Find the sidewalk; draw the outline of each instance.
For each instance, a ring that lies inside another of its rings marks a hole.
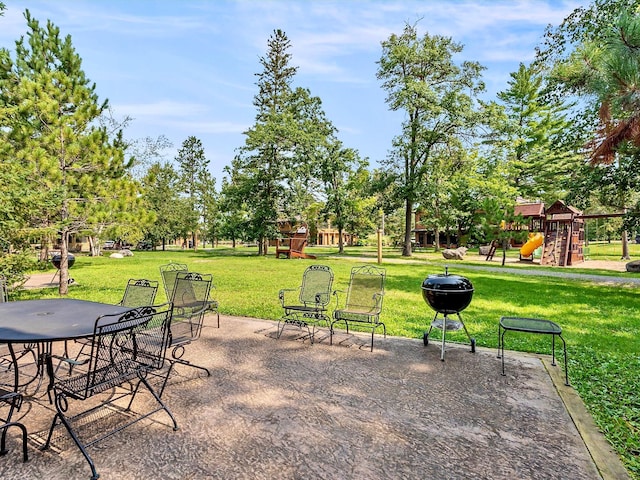
[[[575,423],[581,426],[583,417],[572,417],[561,398],[572,394],[562,386],[562,368],[548,366],[543,359],[508,351],[504,378],[501,374],[501,364],[494,351],[480,348],[473,355],[467,346],[450,345],[444,362],[440,361],[440,345],[423,346],[422,340],[377,336],[373,353],[368,351],[369,336],[338,333],[329,347],[327,331],[316,332],[316,344],[310,345],[297,328],[287,327],[279,341],[275,338],[277,322],[222,315],[220,329],[206,326],[201,339],[187,348],[187,357],[211,369],[211,377],[203,376],[194,369],[178,366],[163,398],[176,417],[180,429],[174,433],[162,413],[128,428],[89,450],[103,479],[407,479],[592,479],[627,478],[616,456],[609,451],[594,455],[600,462],[597,467],[590,452],[600,450],[591,444],[588,449]],[[31,434],[30,462],[22,464],[13,432],[9,439],[9,452],[0,463],[0,478],[8,480],[28,478],[71,479],[90,477],[88,466],[76,448],[38,452],[38,431],[47,428],[52,415],[46,402],[29,400],[20,413]],[[556,385],[549,372],[561,378]]]

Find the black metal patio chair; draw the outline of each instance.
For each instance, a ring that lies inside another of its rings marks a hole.
[[[99,477],[87,448],[112,435],[161,410],[165,411],[172,421],[174,431],[178,428],[175,418],[148,381],[146,375],[157,371],[163,367],[169,342],[169,329],[171,318],[171,309],[169,304],[156,307],[146,306],[130,310],[121,315],[103,315],[96,320],[88,357],[81,362],[86,366],[81,373],[56,377],[53,364],[53,358],[71,363],[78,363],[74,360],[49,354],[46,360],[50,381],[48,390],[53,393],[56,412],[43,450],[50,446],[54,430],[59,424],[63,425],[87,461],[92,471],[92,480]],[[91,436],[87,428],[93,418],[99,418],[98,410],[104,410],[113,415],[117,412],[126,412],[126,423],[115,422],[106,429],[103,422]],[[156,406],[145,413],[134,413],[131,408],[141,385],[155,398]],[[78,413],[70,414],[83,406],[83,402],[91,399],[89,406]],[[128,405],[124,408],[119,405],[120,401],[129,397]]]
[[[380,319],[384,294],[384,287],[386,275],[385,269],[369,265],[352,267],[350,279],[343,306],[339,309],[339,290],[335,290],[336,300],[336,308],[333,313],[333,319],[331,325],[331,333],[330,344],[332,344],[334,331],[334,325],[341,322],[345,323],[347,334],[349,330],[349,324],[353,323],[371,329],[371,351],[373,351],[374,334],[377,328],[381,326],[386,339],[386,326]]]
[[[168,302],[172,301],[172,296],[174,291],[176,279],[178,273],[183,273],[189,271],[187,264],[171,262],[169,264],[161,265],[160,267],[160,271],[164,289],[166,296]]]
[[[202,329],[204,317],[209,307],[208,302],[212,279],[212,275],[193,272],[179,272],[176,276],[174,288],[171,296],[172,300],[172,318],[169,339],[169,346],[171,350],[171,355],[168,359],[169,365],[160,390],[160,397],[164,391],[168,380],[176,364],[180,364],[202,370],[210,377],[210,372],[207,368],[193,363],[183,358],[185,351],[185,347],[198,339]]]
[[[327,313],[327,307],[330,301],[334,276],[333,272],[330,267],[322,265],[311,265],[305,269],[300,287],[293,289],[280,289],[279,294],[279,299],[284,312],[278,323],[277,332],[278,339],[287,325],[297,326],[301,329],[307,328],[311,344],[314,343],[316,325],[323,323],[330,328],[331,320]]]
[[[129,279],[125,291],[119,305],[133,308],[154,305],[155,298],[157,293],[159,282],[145,279]],[[74,342],[81,345],[80,349],[75,356],[76,361],[81,357],[86,354],[86,350],[91,343],[92,338],[76,339]],[[65,357],[69,357],[67,344],[65,344]],[[69,367],[72,372],[74,365],[70,363]]]
[[[6,447],[6,438],[8,429],[14,427],[19,428],[22,433],[22,441],[23,461],[28,461],[27,442],[27,430],[23,423],[12,421],[13,412],[20,410],[22,404],[23,398],[21,394],[15,391],[11,391],[0,387],[0,405],[8,405],[8,411],[6,415],[0,416],[0,429],[2,432],[0,442],[0,455],[6,455],[8,451]]]
[[[170,262],[169,264],[161,265],[160,270],[166,296],[168,301],[173,301],[172,297],[174,290],[177,275],[180,273],[184,273],[189,271],[187,264]],[[207,301],[207,311],[216,315],[217,325],[218,329],[220,326],[219,304],[216,299],[208,298]],[[210,292],[216,288],[212,281],[210,288]]]

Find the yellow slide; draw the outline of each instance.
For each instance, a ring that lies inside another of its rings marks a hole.
[[[521,257],[527,257],[531,256],[536,249],[543,244],[544,240],[544,235],[540,232],[533,234],[529,234],[529,238],[527,242],[521,247],[520,252]]]

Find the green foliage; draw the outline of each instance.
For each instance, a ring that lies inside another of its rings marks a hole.
[[[125,177],[124,143],[120,131],[111,139],[105,127],[98,124],[108,105],[107,101],[99,103],[95,84],[91,83],[82,69],[80,57],[73,48],[70,36],[61,38],[59,29],[49,21],[44,28],[26,10],[25,16],[29,30],[27,37],[17,40],[14,60],[6,49],[0,50],[0,134],[3,146],[0,152],[12,174],[11,179],[20,182],[12,186],[12,190],[33,191],[28,198],[31,202],[21,213],[21,222],[30,228],[31,235],[38,229],[43,237],[51,237],[52,231],[59,235],[62,255],[60,293],[66,294],[68,274],[66,262],[69,236],[75,233],[98,233],[117,222],[131,226],[136,215],[139,202],[137,186]]]
[[[0,275],[6,279],[8,288],[12,290],[14,286],[21,286],[28,278],[27,272],[36,268],[36,261],[32,251],[28,249],[22,251],[11,253],[4,253],[0,254]]]
[[[260,59],[263,70],[258,76],[258,93],[254,98],[254,104],[257,108],[256,122],[246,133],[245,143],[229,169],[232,187],[226,191],[234,194],[235,199],[241,191],[247,201],[242,203],[248,221],[246,235],[259,241],[259,254],[267,254],[267,239],[278,237],[277,225],[279,220],[298,217],[315,200],[308,192],[314,188],[316,167],[335,128],[326,120],[319,98],[313,97],[307,89],[291,87],[297,69],[289,65],[292,56],[288,52],[291,45],[284,32],[276,29],[268,42],[267,56]]]
[[[485,88],[479,78],[483,68],[476,62],[462,62],[460,66],[454,62],[453,56],[462,51],[462,46],[447,37],[426,35],[419,39],[416,26],[407,24],[400,35],[393,34],[382,43],[382,55],[378,62],[377,78],[382,81],[382,87],[387,93],[386,101],[391,110],[406,112],[405,120],[402,125],[402,133],[394,139],[392,152],[385,165],[394,173],[397,184],[397,192],[405,203],[404,255],[411,256],[411,221],[414,208],[420,197],[433,199],[426,207],[433,212],[438,225],[444,210],[440,208],[443,202],[440,196],[444,190],[441,184],[463,155],[458,154],[465,136],[471,136],[479,119],[474,103],[475,96]]]
[[[200,226],[200,222],[204,215],[206,196],[210,201],[209,194],[210,189],[215,189],[215,179],[211,179],[207,169],[209,162],[206,158],[202,142],[194,136],[190,136],[183,143],[176,158],[179,168],[179,184],[181,192],[186,196],[185,203],[189,205],[181,213],[179,220],[181,224],[179,230],[182,235],[192,234],[193,248],[196,248],[196,239]]]
[[[640,13],[623,9],[611,24],[603,25],[602,30],[582,39],[582,43],[565,59],[556,63],[552,75],[556,82],[580,96],[589,111],[599,111],[597,130],[593,131],[588,146],[591,151],[591,162],[596,163],[612,163],[618,148],[628,141],[640,146],[640,135],[637,127],[640,104],[637,94],[637,86],[640,79]]]
[[[150,223],[145,230],[145,238],[155,244],[169,240],[177,237],[184,223],[181,218],[183,214],[189,214],[190,208],[189,200],[179,197],[179,175],[170,163],[163,164],[153,163],[142,180],[144,191],[144,199],[147,210],[153,213],[157,221]]]
[[[338,140],[329,145],[325,154],[319,163],[319,178],[323,181],[325,201],[323,210],[325,217],[331,219],[331,224],[338,230],[339,238],[339,251],[342,252],[344,247],[342,234],[346,229],[352,235],[363,237],[375,227],[373,210],[375,206],[375,198],[371,195],[366,193],[368,181],[370,177],[366,169],[367,163],[361,159],[353,149],[344,148]]]
[[[519,196],[531,200],[542,200],[549,203],[565,197],[566,178],[579,166],[579,156],[575,153],[579,145],[567,140],[573,136],[566,134],[573,128],[566,116],[569,106],[547,100],[543,95],[545,87],[543,77],[536,67],[520,64],[518,71],[511,73],[509,88],[497,93],[504,115],[486,115],[492,127],[491,137],[486,141],[492,148],[492,157],[504,163],[508,177],[505,180],[516,189]]]

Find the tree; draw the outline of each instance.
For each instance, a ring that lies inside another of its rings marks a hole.
[[[216,180],[207,169],[202,174],[199,184],[200,188],[200,197],[202,228],[204,235],[202,239],[203,245],[208,240],[214,248],[218,237],[218,231],[220,219],[219,216],[219,196],[216,191]]]
[[[258,76],[258,91],[253,102],[257,108],[256,123],[245,132],[245,143],[232,163],[230,171],[232,183],[243,182],[235,188],[244,193],[247,197],[250,236],[258,240],[260,254],[267,255],[267,240],[278,235],[278,220],[300,214],[300,212],[291,212],[291,205],[296,205],[294,193],[302,191],[295,186],[300,185],[300,181],[308,177],[308,165],[318,161],[317,153],[334,129],[325,119],[319,98],[311,96],[308,90],[301,88],[292,89],[292,84],[297,68],[289,65],[291,59],[290,42],[285,33],[276,29],[269,39],[267,56],[260,59],[263,70]]]
[[[599,125],[593,139],[589,142],[592,163],[612,163],[615,159],[617,148],[629,142],[640,148],[640,100],[637,93],[640,76],[640,15],[623,12],[611,28],[606,29],[604,37],[585,41],[566,61],[557,63],[553,73],[556,80],[564,84],[572,85],[577,93],[581,95],[599,111]]]
[[[59,236],[61,257],[59,294],[64,295],[68,292],[68,269],[69,235],[91,230],[93,224],[102,216],[116,217],[127,212],[136,198],[135,186],[124,177],[126,167],[121,137],[110,139],[105,128],[95,124],[108,106],[108,101],[99,103],[95,84],[91,84],[81,67],[81,57],[74,51],[70,35],[61,40],[59,29],[49,21],[44,29],[26,10],[25,16],[29,30],[27,42],[23,37],[16,42],[16,57],[14,62],[6,49],[0,50],[0,113],[3,141],[7,143],[15,161],[20,162],[26,173],[29,187],[39,190],[42,201],[31,211],[44,235],[53,231]]]
[[[521,197],[532,200],[541,199],[550,203],[565,196],[566,179],[574,172],[579,158],[575,153],[579,146],[569,139],[575,138],[569,133],[573,130],[565,112],[572,106],[546,99],[543,95],[545,87],[543,77],[535,66],[520,64],[518,71],[512,73],[507,89],[498,93],[498,98],[503,108],[504,115],[488,115],[494,131],[490,143],[494,150],[494,154],[503,157],[509,172],[509,182],[515,187]]]
[[[162,164],[156,161],[148,170],[142,180],[144,201],[147,209],[154,214],[158,221],[151,224],[145,229],[145,237],[154,244],[161,242],[164,251],[168,239],[176,238],[181,220],[183,202],[180,196],[179,176],[174,167],[168,163]]]
[[[552,74],[559,84],[568,85],[576,94],[581,95],[588,109],[599,113],[587,145],[591,165],[610,165],[608,169],[600,168],[595,171],[596,177],[601,174],[599,184],[601,193],[607,192],[609,199],[599,198],[603,204],[614,205],[626,211],[635,193],[637,198],[638,187],[635,173],[640,163],[640,100],[637,95],[640,82],[640,15],[627,10],[621,12],[618,18],[603,32],[586,39],[568,58],[557,63]],[[622,257],[628,259],[628,233],[622,231]],[[628,173],[622,168],[631,168]],[[610,176],[611,172],[616,172],[615,176]],[[592,181],[595,176],[589,175]]]
[[[324,185],[325,204],[323,210],[325,215],[333,218],[333,222],[338,231],[338,245],[340,254],[344,252],[343,233],[349,222],[352,228],[351,233],[356,234],[355,225],[356,221],[354,213],[358,211],[357,204],[365,198],[361,189],[354,195],[354,187],[358,185],[353,180],[360,170],[366,167],[366,162],[360,159],[356,151],[352,149],[344,148],[341,142],[335,141],[330,145],[320,166],[320,176]]]
[[[193,248],[197,249],[197,239],[200,220],[203,214],[203,205],[204,183],[208,182],[207,188],[211,187],[210,183],[210,179],[207,175],[207,168],[210,160],[206,159],[202,142],[194,136],[190,136],[183,142],[182,146],[177,155],[176,160],[178,162],[180,174],[180,183],[189,201],[191,208],[189,214],[185,216],[183,220],[184,224],[183,227],[184,231],[191,234]],[[215,179],[213,182],[215,188]]]
[[[391,110],[404,110],[407,118],[402,125],[402,132],[394,139],[392,152],[385,164],[396,173],[400,194],[405,203],[405,224],[403,256],[411,256],[411,233],[412,217],[422,183],[431,181],[429,168],[431,160],[440,152],[444,151],[467,135],[471,135],[478,120],[474,107],[474,97],[485,88],[480,81],[481,66],[475,62],[463,62],[460,67],[453,62],[453,55],[462,51],[462,46],[447,37],[426,35],[419,39],[416,26],[407,24],[401,35],[392,34],[382,45],[383,52],[378,64],[377,78],[383,81],[382,86],[388,93],[386,100]]]
[[[292,151],[295,147],[296,126],[290,106],[293,93],[291,85],[297,68],[289,65],[292,56],[288,51],[291,45],[285,33],[280,30],[275,30],[269,39],[267,56],[259,59],[264,70],[257,75],[258,92],[252,102],[257,109],[256,124],[245,132],[245,145],[239,149],[239,153],[232,163],[232,170],[238,173],[232,176],[232,180],[236,182],[242,180],[244,184],[243,189],[251,198],[250,213],[252,232],[259,244],[259,254],[267,255],[267,239],[276,235],[279,213],[284,204],[285,190],[283,183],[288,176],[288,170]]]
[[[257,238],[250,235],[250,228],[249,209],[247,203],[247,197],[241,187],[247,184],[237,178],[230,181],[225,177],[222,182],[221,193],[219,202],[220,220],[219,235],[232,241],[232,247],[235,248],[237,240],[243,239],[248,240],[254,240]],[[228,167],[226,172],[230,173]]]

